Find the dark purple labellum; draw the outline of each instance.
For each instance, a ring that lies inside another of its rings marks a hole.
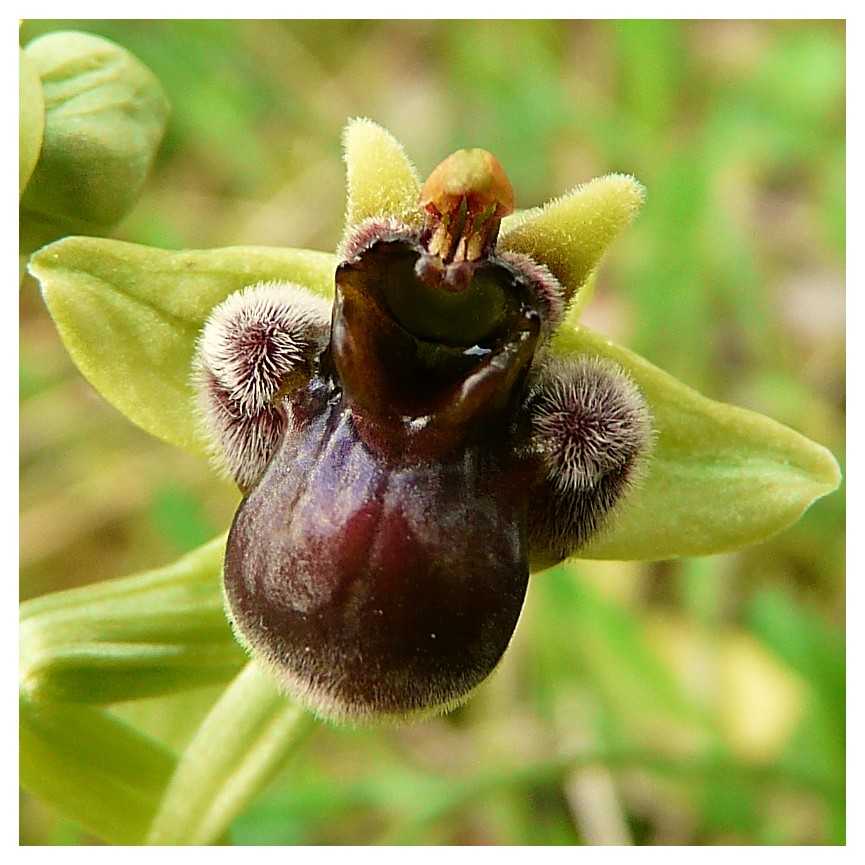
[[[331,341],[308,385],[282,398],[285,433],[264,474],[242,503],[230,532],[225,565],[225,589],[232,618],[245,643],[270,662],[289,691],[330,717],[361,720],[437,711],[460,703],[497,665],[514,631],[526,590],[528,574],[526,460],[518,455],[508,436],[518,421],[519,400],[541,327],[535,299],[523,276],[509,265],[483,260],[472,264],[471,282],[461,295],[430,288],[416,272],[425,253],[415,239],[384,235],[338,269]]]
[[[231,475],[246,494],[229,533],[223,579],[229,612],[238,639],[270,667],[286,691],[321,715],[352,722],[419,717],[456,706],[493,671],[511,639],[522,607],[530,567],[545,568],[573,554],[604,526],[611,510],[638,474],[651,440],[651,418],[640,390],[615,363],[587,356],[560,361],[539,349],[563,321],[567,295],[549,270],[525,255],[496,250],[500,219],[513,210],[513,192],[498,162],[483,150],[454,153],[433,172],[420,194],[423,228],[375,218],[359,224],[343,245],[332,311],[296,285],[268,282],[239,291],[214,310],[201,336],[198,364],[202,416]]]

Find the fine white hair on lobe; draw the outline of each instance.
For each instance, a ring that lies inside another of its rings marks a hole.
[[[572,361],[556,361],[550,365],[533,402],[532,424],[548,465],[550,479],[564,491],[592,488],[605,475],[629,462],[644,448],[651,436],[651,421],[645,401],[639,389],[620,367],[599,357],[584,355]]]
[[[277,445],[283,430],[284,421],[281,413],[276,407],[269,404],[253,415],[244,415],[232,404],[224,390],[209,371],[203,369],[198,377],[199,391],[199,406],[201,425],[208,441],[211,456],[215,464],[223,473],[232,477],[241,489],[245,491],[251,488],[260,476]]]
[[[326,345],[330,325],[331,303],[289,283],[267,282],[248,287],[231,295],[211,312],[199,340],[195,374],[202,426],[216,460],[245,490],[257,479],[275,448],[282,430],[282,416],[273,401],[279,394],[308,380],[314,359]]]
[[[260,410],[279,390],[286,375],[309,360],[319,345],[322,333],[329,326],[331,306],[329,302],[289,283],[269,282],[251,286],[233,294],[213,310],[204,328],[199,346],[199,355],[203,365],[226,390],[230,400],[248,415]]]
[[[545,502],[533,510],[530,533],[533,554],[542,559],[562,559],[572,554],[602,527],[609,513],[638,477],[651,448],[653,435],[650,411],[640,388],[618,364],[600,357],[585,355],[572,359],[550,361],[543,369],[526,402],[531,422],[534,451],[539,454],[546,470]]]

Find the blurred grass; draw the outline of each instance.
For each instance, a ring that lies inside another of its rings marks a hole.
[[[645,211],[609,255],[584,320],[708,394],[772,415],[844,456],[845,362],[845,30],[843,22],[701,21],[31,21],[21,28],[22,43],[50,29],[81,29],[116,40],[139,56],[160,78],[174,104],[169,133],[144,198],[116,235],[125,239],[174,249],[255,243],[333,249],[340,234],[344,204],[340,133],[348,117],[366,115],[393,131],[425,174],[456,146],[483,146],[498,155],[515,186],[518,207],[534,206],[593,176],[615,170],[635,174],[649,189]],[[845,582],[843,493],[817,503],[797,526],[751,549],[710,559],[660,563],[575,563],[535,578],[513,646],[495,677],[467,707],[447,718],[404,730],[356,731],[322,727],[271,791],[235,824],[232,839],[241,844],[844,844]],[[238,497],[200,462],[146,437],[94,395],[65,356],[33,283],[21,294],[20,541],[22,598],[160,565],[225,528]],[[25,797],[20,842],[27,844],[91,843],[75,827]]]

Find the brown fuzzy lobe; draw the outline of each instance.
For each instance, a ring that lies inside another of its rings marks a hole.
[[[202,369],[198,376],[199,404],[204,426],[210,439],[211,455],[214,460],[235,482],[241,490],[249,490],[259,478],[276,448],[284,429],[284,419],[281,412],[273,405],[268,404],[251,416],[239,411],[226,389],[220,384],[209,370]]]
[[[212,311],[202,333],[196,358],[195,373],[202,427],[209,441],[215,461],[246,491],[259,477],[282,432],[283,418],[274,401],[280,393],[308,381],[314,359],[326,345],[330,316],[330,304],[289,283],[262,283],[233,294]]]
[[[525,405],[531,423],[533,447],[545,467],[544,478],[535,494],[529,522],[529,533],[533,567],[548,566],[572,555],[603,527],[614,508],[639,476],[652,445],[652,424],[648,405],[638,387],[616,363],[593,356],[583,356],[575,359],[552,361],[543,369]]]
[[[532,397],[532,420],[535,433],[546,459],[552,480],[564,491],[592,488],[606,475],[631,461],[641,450],[650,434],[649,417],[641,393],[619,367],[595,357],[584,357],[571,361],[557,361],[548,366]]]

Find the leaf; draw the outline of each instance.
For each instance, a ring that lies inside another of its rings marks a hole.
[[[42,284],[43,295],[66,347],[83,374],[108,401],[146,431],[166,441],[201,454],[208,453],[193,413],[194,396],[190,378],[197,338],[211,309],[233,292],[260,281],[279,280],[295,282],[322,295],[331,295],[336,261],[333,255],[303,250],[239,247],[201,251],[164,251],[117,241],[73,236],[42,249],[31,258],[29,270]]]
[[[164,694],[231,679],[245,663],[245,654],[235,641],[225,617],[220,577],[225,540],[223,536],[161,569],[38,598],[21,605],[20,654],[22,690],[34,699],[106,703]]]
[[[580,558],[650,560],[726,552],[761,540],[793,524],[815,500],[833,491],[841,480],[838,464],[828,450],[767,417],[706,398],[637,355],[582,327],[561,329],[554,340],[554,350],[567,354],[587,352],[611,358],[621,364],[642,388],[653,413],[656,441],[642,483],[622,505],[609,530],[579,552]]]
[[[271,675],[250,662],[230,686],[207,717],[181,758],[165,793],[147,840],[151,845],[195,845],[212,844],[226,831],[232,821],[269,783],[311,729],[312,717],[290,703],[277,690]]]
[[[91,832],[116,845],[141,844],[175,766],[176,756],[163,746],[107,713],[88,706],[73,706],[34,700],[21,696],[19,730],[20,741],[19,760],[20,784],[31,794],[41,799]]]

